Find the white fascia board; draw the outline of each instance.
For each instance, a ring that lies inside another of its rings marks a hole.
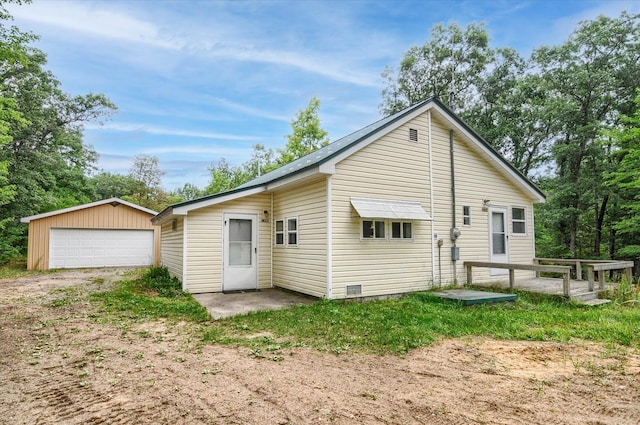
[[[212,198],[203,200],[199,202],[195,202],[187,205],[175,207],[173,208],[172,215],[187,215],[189,211],[207,207],[256,194],[266,191],[265,186],[253,188]]]
[[[158,214],[157,212],[140,206],[123,200],[118,198],[110,198],[108,199],[102,200],[67,208],[22,218],[19,220],[23,223],[29,223],[30,221],[48,217],[72,212],[107,204],[116,203],[128,206],[134,209],[148,213],[154,216]]]
[[[335,166],[332,171],[331,168],[324,168],[321,166],[315,166],[309,169],[295,174],[280,180],[277,180],[267,184],[266,186],[266,190],[270,191],[296,182],[315,175],[326,174],[335,174]]]
[[[452,128],[464,135],[466,139],[471,141],[491,162],[497,165],[502,172],[514,180],[530,194],[535,203],[545,203],[545,198],[535,191],[528,182],[524,181],[522,177],[497,157],[495,153],[489,149],[473,135],[468,132],[465,128],[459,125],[456,121],[449,118],[449,113],[435,105],[433,105],[433,109],[437,111],[441,117],[445,119]]]

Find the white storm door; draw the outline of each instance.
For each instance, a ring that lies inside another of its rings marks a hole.
[[[489,215],[490,247],[490,262],[509,263],[509,254],[507,226],[507,208],[489,208]],[[490,271],[490,276],[508,275],[508,269],[492,269]]]
[[[223,220],[224,230],[223,253],[223,291],[231,291],[257,289],[257,215],[249,214],[226,213]]]

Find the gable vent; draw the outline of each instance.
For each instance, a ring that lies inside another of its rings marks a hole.
[[[358,284],[356,285],[347,285],[346,288],[346,294],[347,296],[352,295],[361,295],[362,293],[362,285]]]
[[[409,139],[410,141],[417,142],[418,140],[418,130],[416,129],[410,128],[409,131]]]

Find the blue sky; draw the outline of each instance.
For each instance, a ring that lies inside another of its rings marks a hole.
[[[164,172],[163,185],[168,191],[189,182],[203,188],[209,181],[208,167],[223,157],[234,166],[248,160],[253,144],[260,143],[272,148],[284,147],[293,116],[315,96],[321,100],[320,118],[332,141],[380,119],[379,108],[384,82],[381,75],[385,65],[396,66],[410,46],[425,44],[433,24],[485,22],[494,47],[514,47],[527,57],[535,47],[562,43],[581,19],[592,19],[600,14],[615,17],[623,10],[640,13],[639,0],[475,0],[369,1],[365,0],[235,1],[48,1],[36,0],[31,4],[7,7],[15,18],[14,24],[41,37],[35,45],[48,55],[48,67],[62,83],[62,89],[71,94],[104,93],[120,108],[116,114],[102,125],[86,125],[85,140],[100,154],[99,170],[127,174],[134,154],[156,155]]]

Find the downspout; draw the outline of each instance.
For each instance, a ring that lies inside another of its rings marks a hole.
[[[453,284],[457,286],[457,275],[456,264],[458,253],[456,242],[459,232],[456,226],[456,202],[455,177],[454,154],[454,132],[451,128],[449,132],[450,146],[450,158],[451,180],[452,213],[452,225],[450,237],[453,243],[452,252],[453,280]]]
[[[332,299],[332,188],[331,181],[332,175],[327,175],[326,193],[326,200],[327,198],[326,207],[327,211],[326,212],[326,237],[327,247],[326,252],[327,260],[326,292],[327,299]]]
[[[431,281],[433,286],[435,280],[435,253],[434,249],[435,229],[435,218],[434,183],[433,173],[432,150],[432,132],[431,111],[427,110],[428,126],[428,141],[429,145],[428,149],[429,161],[429,175],[430,197],[431,230]]]
[[[270,209],[271,222],[269,223],[270,227],[270,283],[271,288],[274,288],[273,281],[273,266],[274,262],[273,259],[274,241],[273,239],[275,230],[274,211],[274,194],[275,193],[271,192],[270,203],[271,204]]]
[[[187,259],[188,251],[187,246],[188,248],[187,227],[187,221],[188,215],[184,215],[183,222],[183,255],[182,262],[183,260],[182,281],[182,290],[185,292],[191,292],[188,290],[187,277],[188,279],[187,272]]]

